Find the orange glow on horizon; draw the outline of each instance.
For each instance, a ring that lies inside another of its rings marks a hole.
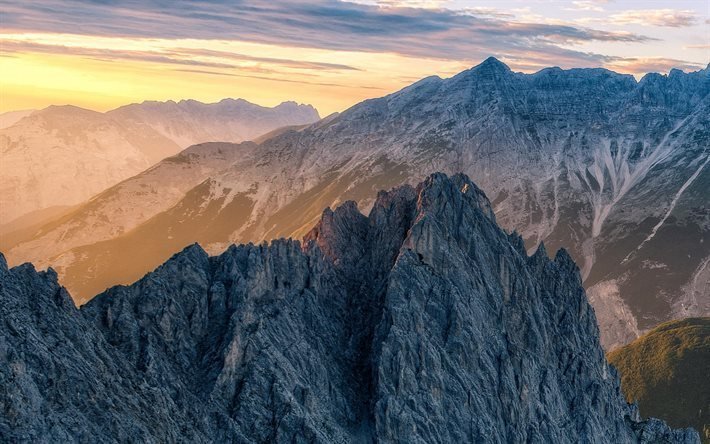
[[[265,106],[274,106],[287,99],[316,106],[322,116],[345,109],[362,100],[391,93],[423,77],[434,74],[449,76],[469,67],[460,62],[413,58],[390,53],[349,52],[226,41],[142,39],[113,38],[59,34],[0,34],[0,47],[12,48],[0,57],[2,80],[0,87],[0,112],[31,108],[41,108],[54,104],[72,104],[103,112],[125,104],[147,100],[169,100],[194,99],[206,102],[215,102],[227,97],[240,98]]]

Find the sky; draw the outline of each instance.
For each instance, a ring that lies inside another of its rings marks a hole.
[[[228,97],[245,99],[268,107],[289,100],[312,104],[324,115],[343,110],[364,99],[383,96],[429,75],[448,77],[476,65],[491,55],[498,58],[517,72],[534,72],[548,66],[571,67],[602,67],[640,77],[647,72],[667,73],[673,67],[689,71],[705,68],[710,61],[710,0],[642,1],[602,0],[555,1],[531,0],[248,0],[68,0],[12,1],[0,0],[0,112],[67,104],[103,111],[126,104],[148,100],[194,99],[211,103]]]

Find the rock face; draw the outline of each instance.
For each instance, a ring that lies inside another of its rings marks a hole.
[[[210,257],[197,245],[190,246],[132,286],[113,287],[77,310],[52,271],[38,274],[29,264],[7,270],[3,260],[0,270],[0,355],[7,364],[0,367],[0,435],[6,441],[58,441],[323,442],[639,442],[698,443],[698,434],[689,429],[672,431],[659,420],[642,422],[620,394],[617,372],[605,362],[593,311],[585,297],[578,268],[563,249],[551,261],[542,247],[533,256],[527,256],[521,237],[498,229],[490,201],[466,176],[435,174],[415,188],[406,186],[379,194],[367,218],[350,202],[326,212],[302,242],[281,239],[268,244],[232,246],[219,256]]]
[[[362,209],[371,208],[377,190],[417,181],[435,171],[469,174],[490,197],[500,225],[521,233],[530,252],[542,241],[555,250],[564,246],[582,269],[582,277],[600,321],[603,342],[609,347],[630,341],[642,331],[670,318],[710,314],[710,254],[708,196],[710,185],[710,70],[686,73],[674,69],[668,76],[649,74],[641,80],[602,69],[546,69],[531,75],[515,73],[493,58],[449,79],[429,77],[386,97],[366,101],[303,129],[277,132],[259,144],[259,156],[241,158],[188,191],[170,208],[161,210],[162,232],[180,231],[181,225],[219,225],[222,218],[238,221],[215,237],[198,231],[184,239],[163,239],[174,244],[174,250],[132,255],[135,266],[120,269],[113,266],[143,233],[126,233],[90,243],[68,238],[62,226],[54,226],[51,238],[63,238],[63,243],[45,242],[42,253],[22,245],[7,252],[11,263],[27,261],[53,265],[79,302],[93,296],[96,288],[132,282],[190,243],[198,242],[211,252],[223,251],[230,243],[303,236],[318,219],[323,209],[354,199]],[[171,194],[172,187],[152,184],[157,193]],[[154,232],[154,221],[145,221],[144,232]],[[112,221],[110,214],[95,213],[98,220]],[[78,213],[72,224],[83,224]],[[133,202],[126,200],[121,207],[130,208]]]
[[[161,160],[195,144],[207,142],[239,142],[250,140],[284,126],[311,124],[319,119],[318,112],[312,106],[286,102],[272,108],[262,107],[243,100],[226,99],[218,103],[207,104],[192,100],[132,104],[104,113],[97,112],[72,106],[53,106],[24,115],[20,113],[4,114],[0,117],[0,228],[19,217],[57,206],[76,205],[116,184],[141,172]],[[171,182],[161,184],[170,190]],[[13,124],[3,129],[5,122]]]

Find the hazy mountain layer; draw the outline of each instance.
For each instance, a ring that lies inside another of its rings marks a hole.
[[[691,318],[664,323],[630,344],[608,353],[609,362],[617,368],[620,374],[623,391],[628,401],[638,403],[640,414],[661,418],[674,427],[693,427],[700,432],[704,442],[710,442],[710,412],[707,407],[710,400],[710,382],[708,378],[710,371],[710,318]]]
[[[467,172],[491,197],[499,221],[506,229],[520,231],[530,250],[543,240],[552,248],[567,247],[580,266],[601,326],[603,342],[608,346],[628,342],[643,330],[673,317],[710,313],[710,253],[708,197],[710,186],[710,82],[707,70],[686,74],[674,69],[668,76],[649,74],[640,81],[602,69],[547,69],[532,75],[515,73],[493,58],[450,79],[427,78],[392,95],[363,102],[340,114],[298,130],[280,131],[259,145],[257,157],[239,159],[190,190],[173,206],[119,237],[73,241],[60,230],[48,237],[68,240],[37,255],[23,245],[9,251],[10,262],[28,260],[60,266],[59,273],[81,302],[109,284],[131,282],[181,248],[197,240],[216,253],[236,241],[250,241],[305,234],[324,208],[351,199],[368,209],[376,190],[413,182],[432,171]],[[130,267],[115,267],[130,258]],[[152,186],[159,194],[163,188],[158,182]],[[121,206],[133,207],[129,196]],[[67,250],[61,245],[82,245]]]
[[[105,113],[100,113],[70,106],[50,107],[33,113],[25,117],[16,113],[3,114],[0,123],[18,118],[14,124],[0,131],[0,178],[0,225],[5,225],[22,216],[33,213],[38,214],[50,208],[75,205],[119,182],[144,170],[164,158],[177,153],[187,146],[202,142],[238,142],[255,138],[282,126],[312,123],[320,118],[312,106],[286,102],[271,109],[240,100],[226,99],[218,103],[204,104],[196,101],[166,102],[148,102],[130,105]]]
[[[207,104],[193,100],[158,102],[146,102],[124,106],[107,113],[111,117],[121,121],[134,121],[144,123],[184,148],[198,143],[209,142],[239,142],[254,139],[278,128],[294,125],[310,124],[320,119],[318,112],[314,107],[293,102],[284,102],[272,108],[260,106],[241,99],[225,99],[217,103]]]
[[[0,129],[3,129],[13,125],[23,118],[28,116],[36,110],[19,110],[17,111],[11,111],[0,113]]]
[[[349,201],[334,211],[327,210],[302,243],[280,239],[269,244],[233,246],[219,256],[210,258],[198,245],[189,247],[132,286],[112,288],[77,310],[52,271],[38,274],[29,264],[8,270],[0,260],[0,352],[7,364],[0,367],[0,384],[9,390],[0,393],[0,436],[3,440],[123,442],[476,442],[699,443],[698,434],[689,429],[672,431],[659,420],[641,421],[620,393],[618,376],[604,358],[594,314],[585,297],[578,268],[563,249],[551,261],[543,249],[528,257],[521,238],[498,229],[489,200],[467,177],[434,175],[415,188],[407,186],[379,194],[367,218]]]
[[[78,204],[100,191],[147,168],[156,162],[180,150],[178,145],[156,132],[137,124],[125,124],[114,120],[101,113],[70,106],[52,107],[36,111],[13,125],[0,131],[0,177],[0,224],[5,224],[23,215],[52,207]]]
[[[183,200],[188,191],[202,183],[212,174],[240,159],[252,158],[256,153],[257,145],[249,141],[238,145],[226,143],[208,143],[194,146],[162,161],[138,175],[122,182],[101,193],[83,205],[77,207],[48,224],[4,234],[0,243],[0,248],[6,250],[19,243],[20,247],[12,250],[15,255],[26,257],[49,257],[57,251],[70,251],[74,248],[118,237],[135,229]],[[158,218],[149,224],[156,229],[131,248],[126,246],[124,259],[108,258],[122,271],[130,269],[135,262],[139,278],[144,272],[145,262],[159,262],[185,246],[184,241],[197,233],[197,227],[182,234],[163,228]],[[63,272],[65,264],[72,264],[77,258],[72,253],[51,261],[52,266]],[[107,286],[99,284],[93,287],[96,293],[104,290]],[[48,267],[48,261],[38,261],[37,266]],[[93,282],[90,276],[83,276],[89,284]],[[155,248],[159,251],[159,255],[154,255]],[[136,259],[129,259],[135,253]]]

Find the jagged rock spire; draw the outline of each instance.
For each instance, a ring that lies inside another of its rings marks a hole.
[[[51,273],[42,274],[25,265],[0,274],[0,348],[8,363],[0,368],[0,380],[9,390],[0,394],[0,402],[9,414],[0,415],[0,433],[5,440],[59,440],[239,442],[630,442],[663,437],[668,442],[698,442],[697,434],[688,430],[672,431],[660,422],[639,423],[629,419],[634,412],[620,395],[618,377],[605,361],[594,316],[581,287],[578,269],[564,250],[552,260],[540,252],[534,261],[525,254],[518,236],[507,234],[496,225],[489,200],[466,176],[434,174],[415,188],[407,186],[381,193],[367,218],[350,201],[333,211],[326,210],[317,226],[301,242],[282,239],[269,244],[232,246],[219,257],[210,257],[197,245],[190,246],[135,284],[111,288],[78,310],[55,302],[69,299]]]

